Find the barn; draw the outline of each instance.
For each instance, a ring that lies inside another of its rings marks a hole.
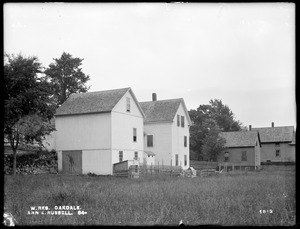
[[[72,94],[57,110],[55,116],[55,126],[56,130],[55,139],[55,144],[58,157],[58,168],[59,172],[64,173],[85,174],[90,173],[113,175],[113,164],[122,161],[143,158],[144,154],[144,142],[143,138],[144,130],[144,120],[145,116],[131,88],[118,89],[94,92]]]

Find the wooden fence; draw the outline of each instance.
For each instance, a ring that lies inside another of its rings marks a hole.
[[[137,162],[128,160],[129,161],[118,162],[120,163],[115,163],[113,166],[113,174],[114,176],[123,177],[136,178],[146,176],[177,176],[181,174],[182,170],[181,166],[176,166],[159,164],[155,165],[136,164],[136,163]]]
[[[256,170],[260,168],[258,166],[250,165],[244,162],[223,162],[218,164],[218,169],[219,171],[223,170],[224,172],[228,172],[245,171]]]
[[[218,172],[217,173],[216,169],[203,169],[205,170],[200,170],[200,176],[203,177],[217,174]]]
[[[159,165],[140,165],[139,168],[139,172],[140,176],[161,176],[165,175],[170,176],[177,176],[181,174],[182,173],[182,169],[181,166],[160,165]]]

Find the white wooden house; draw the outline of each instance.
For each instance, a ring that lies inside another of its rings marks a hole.
[[[184,100],[182,98],[165,100],[157,100],[157,96],[154,92],[152,95],[152,101],[140,102],[140,105],[145,113],[144,128],[144,150],[147,152],[153,152],[155,155],[155,164],[166,165],[180,166],[184,169],[189,168],[189,129],[191,122]]]
[[[58,156],[58,171],[65,173],[85,174],[89,173],[102,174],[113,174],[113,164],[122,161],[143,158],[144,150],[144,141],[143,136],[145,115],[138,102],[131,88],[120,89],[76,94],[71,95],[66,102],[59,107],[55,115],[55,128],[56,126],[55,143],[56,149]]]

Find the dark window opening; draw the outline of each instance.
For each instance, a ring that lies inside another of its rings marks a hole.
[[[126,99],[126,111],[129,112],[130,112],[130,99],[128,96]]]
[[[119,151],[119,162],[123,161],[123,151]]]
[[[153,135],[147,135],[147,147],[153,147]]]
[[[137,142],[137,128],[133,128],[133,141],[136,142]]]
[[[245,151],[242,152],[241,161],[247,161],[247,152]]]
[[[184,127],[185,125],[184,116],[181,116],[181,127]]]

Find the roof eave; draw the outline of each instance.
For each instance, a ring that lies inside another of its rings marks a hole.
[[[249,148],[250,147],[251,148],[256,146],[254,145],[250,145],[252,146],[225,146],[225,148]]]
[[[173,123],[173,121],[165,120],[159,120],[155,121],[144,121],[144,124],[150,124],[165,123]]]
[[[146,118],[146,116],[137,99],[134,93],[133,92],[133,91],[130,87],[128,90],[133,98],[138,107],[138,108],[140,111],[144,119]]]
[[[181,100],[184,110],[186,114],[189,126],[191,126],[192,122],[191,121],[188,111],[183,98],[181,98]]]
[[[75,116],[81,115],[92,114],[107,113],[111,113],[111,111],[100,111],[98,112],[90,112],[78,113],[64,114],[54,114],[54,117],[63,116],[73,116],[77,115]]]

